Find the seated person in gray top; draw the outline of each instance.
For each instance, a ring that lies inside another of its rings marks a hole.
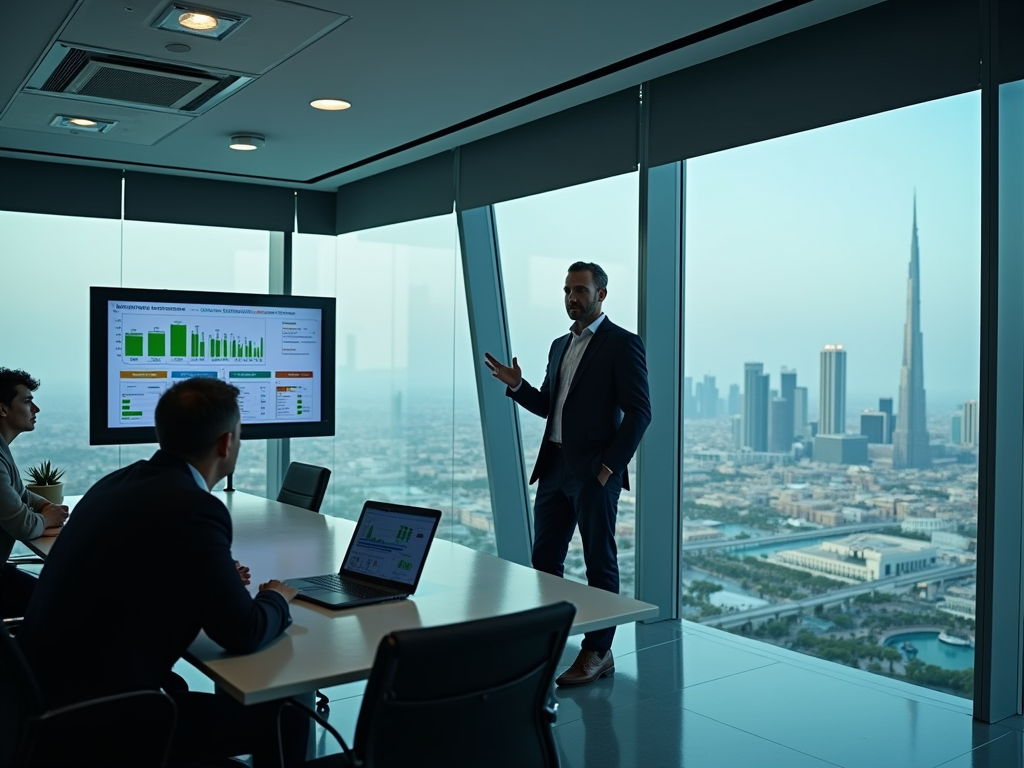
[[[36,414],[41,411],[34,401],[33,393],[40,383],[24,371],[0,368],[0,559],[0,617],[6,618],[23,616],[36,581],[35,577],[8,563],[15,541],[26,541],[44,535],[56,535],[68,515],[68,507],[56,505],[26,489],[10,450],[10,444],[21,434],[35,429]]]

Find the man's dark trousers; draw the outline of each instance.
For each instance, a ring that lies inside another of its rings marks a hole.
[[[579,525],[587,571],[587,585],[619,594],[619,575],[615,537],[615,526],[618,500],[621,490],[621,478],[613,473],[603,487],[595,476],[581,481],[572,475],[560,449],[551,444],[553,456],[548,470],[539,478],[534,511],[534,540],[532,564],[535,569],[561,577],[564,571],[564,562],[575,527]],[[611,648],[615,626],[609,628],[586,633],[582,645],[582,650],[603,652]]]

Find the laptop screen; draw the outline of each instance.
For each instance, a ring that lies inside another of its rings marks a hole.
[[[345,574],[368,576],[409,585],[416,583],[431,540],[436,521],[433,517],[380,509],[365,507],[342,569]]]

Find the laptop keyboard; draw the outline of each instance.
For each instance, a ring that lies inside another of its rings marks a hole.
[[[392,593],[376,588],[351,582],[343,581],[336,573],[326,575],[307,579],[307,581],[314,583],[318,586],[334,591],[350,595],[357,598],[371,598]]]

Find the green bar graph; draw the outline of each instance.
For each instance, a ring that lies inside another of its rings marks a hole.
[[[205,357],[205,340],[201,340],[199,344],[199,356],[201,357]]]
[[[171,324],[170,329],[170,348],[172,357],[186,357],[187,330],[187,327],[183,324]]]
[[[127,333],[124,337],[124,342],[125,354],[128,356],[143,356],[143,335],[140,333]]]
[[[147,335],[147,352],[149,356],[164,356],[166,353],[166,334],[162,332],[149,332]]]

